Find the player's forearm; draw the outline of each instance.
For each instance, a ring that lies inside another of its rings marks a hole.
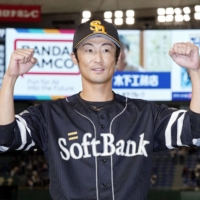
[[[15,117],[14,105],[13,96],[14,87],[17,77],[11,77],[5,74],[4,78],[0,92],[0,125],[4,125],[9,124],[13,122]]]
[[[189,72],[192,84],[192,98],[190,104],[190,108],[193,112],[200,113],[200,69],[196,70],[197,71],[193,70],[189,70]]]

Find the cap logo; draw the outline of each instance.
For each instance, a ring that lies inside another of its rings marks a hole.
[[[102,24],[101,26],[101,22],[98,20],[94,20],[96,21],[92,21],[90,24],[91,27],[89,28],[93,31],[95,32],[93,33],[101,33],[106,34],[105,28]]]

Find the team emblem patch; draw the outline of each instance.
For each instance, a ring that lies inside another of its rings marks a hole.
[[[96,21],[92,21],[90,24],[91,27],[89,28],[95,33],[101,33],[106,34],[105,28],[102,24],[101,26],[101,22],[98,20],[94,20]]]

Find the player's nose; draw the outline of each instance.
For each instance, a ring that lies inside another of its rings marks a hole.
[[[101,51],[97,51],[96,50],[95,55],[94,61],[98,63],[102,63],[103,61],[103,59]]]

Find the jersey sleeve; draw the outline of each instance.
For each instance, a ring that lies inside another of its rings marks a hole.
[[[193,142],[195,145],[199,147],[200,145],[200,114],[194,112],[190,110],[189,109],[190,123],[190,124],[192,132],[193,138],[194,136]]]
[[[6,125],[0,126],[0,152],[2,152],[14,150],[27,150],[35,148],[39,148],[43,150],[44,152],[47,149],[45,139],[46,141],[46,123],[44,119],[44,113],[43,115],[41,111],[45,109],[41,105],[39,110],[38,107],[32,106],[18,115],[15,115],[15,121],[10,124]]]
[[[189,111],[183,110],[178,110],[173,108],[169,108],[169,107],[165,105],[162,105],[158,107],[157,106],[153,108],[154,116],[154,126],[155,130],[154,139],[154,151],[157,151],[167,149],[172,149],[178,147],[186,146],[187,147],[196,146],[200,146],[200,114],[195,113],[190,110]]]

